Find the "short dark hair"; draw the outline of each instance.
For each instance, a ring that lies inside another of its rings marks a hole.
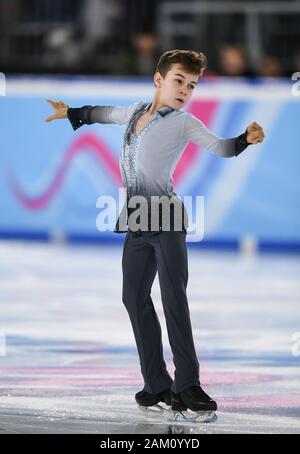
[[[207,64],[207,60],[205,55],[201,52],[197,52],[190,50],[182,50],[176,49],[164,52],[159,59],[156,68],[156,72],[159,72],[164,78],[173,65],[171,64],[180,63],[185,69],[185,70],[194,74],[200,74],[206,68]]]

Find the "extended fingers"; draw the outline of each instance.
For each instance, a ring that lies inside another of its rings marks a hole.
[[[55,107],[56,104],[57,103],[51,100],[47,100],[48,103],[53,107]]]
[[[68,107],[62,100],[56,102],[51,100],[47,100],[47,101],[53,108]]]
[[[49,122],[57,118],[56,115],[50,115],[52,116],[48,116],[45,120],[45,122]]]

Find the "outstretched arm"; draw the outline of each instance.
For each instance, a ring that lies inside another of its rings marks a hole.
[[[70,122],[74,130],[75,130],[85,124],[92,124],[96,123],[109,124],[113,123],[120,124],[126,124],[134,111],[140,103],[140,101],[127,106],[96,106],[86,105],[79,108],[71,108],[61,101],[57,102],[46,100],[54,109],[54,114],[46,118],[47,122],[57,119],[63,118],[67,118]]]
[[[199,144],[208,150],[222,157],[230,157],[237,156],[245,150],[249,145],[263,142],[265,135],[261,126],[254,122],[249,125],[244,133],[236,137],[224,139],[217,136],[207,129],[201,121],[191,113],[187,113],[183,130],[183,139],[188,142],[189,141]]]

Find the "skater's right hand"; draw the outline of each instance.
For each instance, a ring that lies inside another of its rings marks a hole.
[[[50,116],[49,116],[44,120],[47,122],[58,119],[66,119],[67,117],[67,113],[69,106],[67,105],[62,101],[57,102],[49,100],[46,101],[52,106],[54,110],[54,114]]]

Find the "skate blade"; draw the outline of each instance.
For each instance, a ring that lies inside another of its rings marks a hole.
[[[173,416],[170,420],[171,421],[181,422],[200,423],[206,423],[213,422],[217,420],[217,416],[215,412],[213,411],[191,412],[193,411],[174,411]]]
[[[138,405],[138,408],[144,413],[156,414],[160,414],[166,412],[170,412],[171,408],[171,406],[167,406],[166,404],[161,403],[150,406],[144,406]]]

